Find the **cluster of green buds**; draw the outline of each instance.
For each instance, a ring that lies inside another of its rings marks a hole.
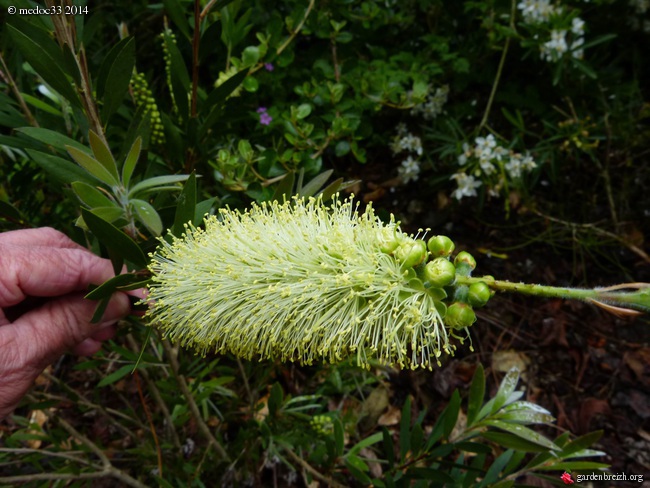
[[[172,66],[172,58],[168,43],[176,44],[177,41],[175,33],[170,29],[167,26],[160,36],[162,43],[164,58],[166,77],[166,81],[171,98],[174,112],[177,113],[178,109],[174,95],[171,78]]]
[[[422,288],[436,300],[436,306],[446,326],[452,330],[462,330],[472,325],[476,320],[474,309],[485,305],[493,293],[485,282],[475,282],[468,285],[459,283],[458,277],[469,278],[476,267],[476,261],[470,253],[461,251],[451,260],[456,245],[449,237],[442,235],[433,236],[427,241],[395,233],[391,235],[386,233],[387,229],[383,229],[381,250],[395,257],[401,264],[411,286]]]
[[[164,129],[159,109],[144,74],[136,72],[134,72],[131,82],[131,86],[137,108],[144,106],[146,111],[150,118],[151,126],[151,142],[154,144],[162,144],[165,142]]]
[[[215,89],[227,81],[238,72],[238,68],[233,65],[228,69],[219,73],[218,78],[214,84]],[[230,93],[229,97],[237,97],[241,95],[243,89],[243,85],[240,85],[234,90]]]
[[[310,425],[318,435],[325,437],[330,437],[334,431],[334,425],[333,421],[331,417],[327,415],[316,415],[311,418]]]

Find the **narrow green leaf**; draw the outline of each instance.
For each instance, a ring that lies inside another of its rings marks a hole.
[[[449,403],[442,416],[443,420],[444,429],[443,434],[444,438],[448,438],[451,433],[457,422],[460,410],[460,406],[461,400],[458,390],[455,390],[450,399]]]
[[[96,91],[98,97],[103,101],[102,114],[102,119],[105,123],[110,117],[120,106],[128,89],[135,64],[135,42],[133,37],[128,37],[123,39],[111,49],[105,58],[99,72]]]
[[[382,426],[383,446],[383,451],[387,458],[388,464],[388,469],[393,469],[395,464],[394,443],[391,434],[385,426]]]
[[[53,115],[60,117],[63,115],[60,110],[45,102],[26,93],[20,93],[26,103],[38,109]]]
[[[163,225],[160,216],[153,206],[148,201],[137,199],[131,199],[130,203],[138,218],[153,235],[158,237],[162,233]]]
[[[138,136],[135,140],[128,153],[122,168],[122,181],[124,186],[128,188],[139,157],[142,145],[142,138]]]
[[[479,486],[484,487],[489,485],[497,481],[502,470],[508,463],[513,455],[514,451],[510,450],[507,450],[498,457],[493,462]]]
[[[27,149],[26,151],[30,158],[57,181],[64,184],[69,184],[75,181],[83,181],[90,184],[95,184],[100,182],[78,166],[65,159],[35,150]]]
[[[195,214],[196,208],[197,189],[196,186],[196,177],[194,172],[192,172],[186,182],[179,196],[173,226],[173,233],[176,237],[180,237],[184,230],[184,223],[193,222]]]
[[[241,84],[247,75],[249,70],[245,69],[238,72],[213,90],[208,96],[205,102],[204,101],[202,112],[205,114],[212,112],[219,104],[226,100],[229,95]]]
[[[16,222],[20,222],[25,221],[20,211],[10,203],[0,200],[0,217],[11,220]]]
[[[487,431],[480,436],[499,445],[506,448],[526,452],[537,452],[541,455],[548,455],[549,459],[552,455],[547,448],[536,443],[528,441],[520,437],[508,433],[492,431]]]
[[[559,451],[562,449],[549,439],[527,427],[520,425],[515,425],[498,420],[487,419],[482,423],[486,425],[498,428],[528,441],[535,443],[548,449]]]
[[[511,395],[514,391],[519,380],[519,370],[516,368],[512,368],[504,377],[494,398],[494,402],[491,409],[491,414],[495,413],[506,404]]]
[[[119,177],[115,160],[109,148],[100,136],[91,129],[89,132],[89,140],[92,151],[97,161],[104,166],[115,179],[117,181],[119,181]]]
[[[479,453],[488,454],[492,452],[492,450],[489,446],[477,442],[465,441],[460,441],[462,442],[457,442],[453,444],[453,448],[466,452]]]
[[[96,300],[112,296],[113,293],[119,288],[141,280],[141,276],[131,273],[126,273],[115,276],[102,284],[95,288],[84,297],[87,299],[92,300]]]
[[[410,397],[407,397],[402,409],[400,424],[400,458],[403,463],[406,459],[408,454],[411,449],[411,440],[410,436],[411,432],[411,401]]]
[[[113,205],[109,207],[95,207],[88,210],[93,213],[93,214],[108,222],[112,223],[124,217],[124,211],[119,207]],[[77,219],[76,225],[85,229],[89,230],[87,225],[81,216]]]
[[[99,301],[91,318],[91,324],[95,324],[100,322],[107,307],[111,297],[105,297]]]
[[[346,457],[345,461],[347,468],[352,476],[359,482],[366,486],[372,482],[371,478],[363,471],[368,471],[368,467],[362,460],[355,456],[351,457]]]
[[[274,194],[272,199],[280,202],[289,200],[293,194],[293,189],[295,176],[295,172],[288,172],[285,176],[279,183],[276,187]]]
[[[431,481],[436,484],[432,486],[455,486],[457,479],[451,476],[444,471],[431,468],[423,468],[415,467],[417,468],[412,468],[407,471],[407,475],[409,479],[418,480],[422,479]]]
[[[186,10],[178,0],[164,0],[163,2],[165,10],[169,17],[187,39],[191,38],[188,20],[186,16]]]
[[[437,420],[433,427],[426,444],[425,450],[431,449],[435,443],[439,441],[442,438],[447,438],[453,429],[457,421],[460,410],[460,395],[457,389],[455,390],[449,402]]]
[[[102,379],[98,382],[97,387],[100,388],[114,383],[118,381],[129,374],[131,374],[133,370],[133,365],[128,364],[119,368],[115,371]]]
[[[485,393],[485,381],[484,370],[481,364],[479,364],[476,369],[469,391],[467,415],[467,426],[473,426],[482,405]]]
[[[322,196],[323,202],[327,202],[338,192],[343,188],[343,178],[340,178],[329,184],[318,194]]]
[[[345,456],[356,455],[362,449],[370,446],[379,442],[383,440],[383,434],[380,431],[360,441],[351,448]]]
[[[65,152],[67,146],[71,146],[90,155],[91,153],[90,149],[77,141],[66,136],[57,131],[36,127],[22,127],[16,129],[16,131],[24,134],[45,144],[61,151]]]
[[[216,201],[216,197],[212,197],[196,204],[193,220],[194,225],[198,225],[202,221],[204,217],[210,210]]]
[[[115,187],[119,185],[118,180],[100,163],[95,159],[86,153],[71,146],[66,146],[67,151],[74,160],[90,174],[96,178],[110,186]]]
[[[364,472],[369,471],[367,464],[359,457],[355,453],[350,455],[346,456],[345,460],[347,465],[353,467],[360,471]],[[364,481],[365,479],[368,477],[364,477]]]
[[[142,250],[137,243],[123,232],[111,224],[83,208],[81,210],[84,221],[90,230],[104,246],[112,250],[118,255],[131,262],[142,269],[147,266],[147,260]]]
[[[306,184],[298,188],[298,195],[305,197],[309,197],[315,195],[327,181],[330,177],[334,170],[328,170],[320,174],[315,177]]]
[[[599,430],[584,435],[579,437],[565,445],[562,450],[562,457],[570,457],[570,455],[576,452],[591,446],[597,442],[603,435],[603,431]]]
[[[157,187],[182,182],[188,179],[190,175],[167,175],[163,176],[153,177],[142,181],[133,186],[128,192],[128,196],[131,197],[135,196],[139,193]],[[181,190],[180,186],[174,188]]]
[[[95,207],[107,207],[116,206],[116,203],[108,198],[105,194],[100,191],[95,187],[82,182],[77,181],[72,183],[72,189],[82,202],[92,208]]]
[[[69,81],[61,67],[63,64],[61,55],[59,62],[52,58],[48,50],[36,42],[12,25],[8,24],[7,30],[15,45],[27,61],[42,78],[49,85],[74,106],[80,106],[80,102],[73,84]]]
[[[568,461],[556,464],[552,466],[541,466],[536,468],[537,470],[542,471],[555,471],[578,470],[593,471],[597,470],[606,469],[610,467],[610,465],[603,463],[584,461]]]
[[[272,417],[275,416],[280,409],[284,398],[284,393],[282,388],[279,383],[275,382],[271,387],[271,391],[268,398],[268,404],[269,413]]]
[[[335,448],[337,457],[343,456],[344,450],[345,439],[343,427],[341,422],[337,417],[334,421],[334,434]]]
[[[525,425],[530,424],[551,424],[555,419],[551,415],[522,409],[520,410],[514,410],[506,412],[502,412],[495,415],[492,418],[498,419],[512,423],[523,424]]]

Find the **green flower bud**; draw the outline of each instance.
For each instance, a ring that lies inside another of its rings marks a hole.
[[[472,255],[464,251],[462,251],[455,256],[454,263],[456,266],[457,273],[462,276],[470,276],[472,271],[476,268],[476,261]]]
[[[395,256],[402,264],[403,268],[407,268],[416,266],[424,261],[427,256],[427,249],[426,244],[423,240],[419,240],[408,239],[399,246],[395,251]]]
[[[428,242],[428,248],[431,253],[434,257],[449,257],[455,248],[455,244],[451,239],[446,236],[438,235],[430,238]]]
[[[464,251],[460,251],[455,258],[454,262],[457,266],[461,263],[466,263],[473,271],[476,267],[476,262],[474,258],[470,253]]]
[[[400,236],[398,236],[397,231],[395,226],[383,227],[378,233],[379,245],[380,250],[385,253],[389,254],[393,252],[397,249],[400,244]]]
[[[456,270],[454,264],[444,257],[439,257],[425,265],[424,278],[433,286],[439,288],[446,286],[452,283],[455,277]]]
[[[482,307],[487,303],[491,296],[491,290],[484,282],[473,283],[473,284],[469,286],[468,297],[467,297],[470,304],[475,307]]]
[[[476,316],[471,306],[462,302],[456,302],[447,307],[447,313],[444,318],[444,321],[447,326],[454,329],[462,329],[471,326],[476,320]]]

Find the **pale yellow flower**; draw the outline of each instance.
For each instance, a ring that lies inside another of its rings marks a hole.
[[[375,214],[371,206],[361,214],[351,200],[326,205],[319,199],[295,199],[289,202],[255,205],[248,211],[221,209],[218,216],[206,217],[204,230],[189,226],[181,239],[173,238],[171,243],[162,240],[150,266],[153,276],[149,297],[151,305],[148,315],[167,337],[204,355],[210,352],[229,352],[244,358],[276,358],[310,364],[316,361],[336,362],[354,354],[358,365],[368,367],[370,359],[403,367],[430,367],[443,352],[451,353],[453,349],[442,321],[447,308],[441,301],[446,295],[442,289],[425,286],[409,262],[419,264],[423,260],[401,252],[403,248],[426,251],[426,246],[417,246],[414,238],[403,233],[394,219],[385,225]]]

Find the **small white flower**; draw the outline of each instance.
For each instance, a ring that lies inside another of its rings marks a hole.
[[[450,179],[455,179],[458,185],[458,188],[452,192],[452,197],[457,198],[455,199],[460,200],[465,196],[470,197],[477,196],[476,188],[480,187],[483,183],[480,181],[476,181],[474,177],[465,173],[457,173],[452,175]]]
[[[572,20],[572,27],[571,29],[572,33],[577,34],[575,35],[580,35],[584,34],[584,31],[585,23],[581,18],[577,17]]]
[[[398,172],[404,183],[408,183],[410,181],[417,181],[419,177],[420,169],[420,165],[418,160],[414,160],[412,156],[408,156],[405,160],[403,160],[399,168],[398,167]]]

